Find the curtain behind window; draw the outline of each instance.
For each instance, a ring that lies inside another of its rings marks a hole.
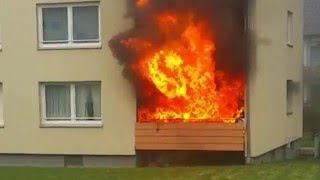
[[[46,117],[50,118],[53,117],[60,117],[58,118],[65,117],[72,119],[71,118],[70,90],[70,86],[68,85],[46,85],[45,89],[46,97]]]
[[[101,117],[101,106],[100,108],[101,103],[100,96],[101,98],[100,85],[98,84],[78,84],[80,85],[76,85],[76,115],[78,118],[89,117],[87,118],[94,117]]]

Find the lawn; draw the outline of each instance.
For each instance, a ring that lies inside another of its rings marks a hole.
[[[77,180],[215,180],[234,179],[239,180],[243,179],[245,180],[268,179],[272,180],[276,179],[284,179],[288,180],[293,179],[306,179],[310,180],[315,179],[319,179],[320,175],[320,161],[294,161],[296,162],[278,163],[261,165],[249,166],[219,167],[208,167],[186,168],[150,168],[144,169],[140,168],[136,169],[81,169],[75,168],[71,169],[57,168],[0,168],[1,180]]]

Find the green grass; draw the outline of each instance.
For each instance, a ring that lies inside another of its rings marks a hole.
[[[311,147],[315,146],[313,144],[313,138],[311,133],[304,133],[302,140],[301,138],[300,146],[303,147]]]
[[[208,167],[186,168],[150,168],[144,169],[140,168],[134,169],[83,169],[73,168],[74,169],[55,168],[0,168],[0,179],[7,180],[216,180],[228,180],[226,179],[235,180],[253,180],[262,179],[271,180],[284,179],[288,180],[293,179],[306,179],[310,180],[315,179],[319,179],[320,175],[320,161],[298,161],[292,162],[270,164],[250,166],[218,167]]]

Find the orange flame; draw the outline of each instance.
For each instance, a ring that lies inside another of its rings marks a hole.
[[[213,57],[216,47],[210,34],[209,28],[205,21],[196,21],[192,12],[187,16],[178,14],[173,12],[164,12],[157,14],[154,18],[159,34],[165,37],[166,41],[158,47],[155,43],[150,40],[135,38],[131,38],[121,43],[140,54],[138,60],[131,64],[132,71],[143,80],[148,82],[152,86],[142,87],[142,96],[147,96],[152,97],[152,102],[147,104],[140,103],[138,106],[138,122],[217,122],[234,123],[236,119],[240,118],[244,110],[243,102],[244,94],[244,83],[242,75],[232,76],[216,69],[216,62]]]
[[[136,6],[138,7],[142,7],[148,4],[149,2],[149,0],[136,0]]]

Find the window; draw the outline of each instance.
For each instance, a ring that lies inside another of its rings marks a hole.
[[[287,44],[290,48],[291,47],[293,46],[292,42],[293,32],[293,13],[290,11],[288,11],[287,14]]]
[[[0,26],[0,52],[2,49],[2,38],[1,35],[2,37],[1,28],[1,24]]]
[[[3,86],[1,82],[0,85],[0,127],[4,127],[4,123],[3,108]]]
[[[42,118],[42,125],[53,126],[102,126],[101,109],[101,94],[100,83],[92,82],[84,82],[82,83],[47,83],[41,84],[41,96]]]
[[[38,8],[39,42],[39,48],[59,48],[96,48],[101,47],[100,28],[100,14],[99,5],[95,3],[81,3],[83,4],[57,5],[40,5]]]
[[[293,81],[291,80],[287,80],[287,115],[292,115],[293,113],[293,95],[294,97],[293,91],[294,93],[294,88]]]

